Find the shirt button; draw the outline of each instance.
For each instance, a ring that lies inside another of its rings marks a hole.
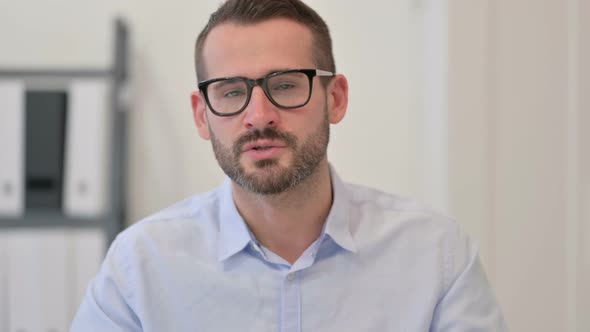
[[[287,280],[289,281],[293,281],[295,279],[295,275],[294,273],[291,273],[287,274]]]

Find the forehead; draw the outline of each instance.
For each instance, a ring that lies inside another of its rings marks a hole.
[[[279,18],[252,24],[242,24],[231,22],[223,23],[212,29],[205,41],[202,56],[207,74],[207,78],[234,76],[242,76],[252,78],[257,78],[265,75],[273,71],[288,69],[309,68],[314,68],[312,49],[312,35],[310,29],[295,21]]]

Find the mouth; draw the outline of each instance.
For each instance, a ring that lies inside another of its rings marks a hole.
[[[251,148],[256,151],[264,151],[269,149],[273,147],[271,146],[258,146]]]
[[[263,140],[259,140],[259,141],[252,142],[244,145],[242,152],[245,152],[253,150],[254,151],[266,151],[275,148],[284,148],[288,146],[285,143],[278,141]]]
[[[288,146],[289,145],[281,141],[271,140],[259,140],[257,141],[251,142],[244,145],[242,149],[242,153],[248,158],[257,161],[279,158],[285,151]]]

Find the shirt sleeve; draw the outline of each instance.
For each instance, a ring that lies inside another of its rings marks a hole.
[[[89,285],[85,295],[70,328],[70,332],[79,332],[110,331],[114,332],[123,331],[127,332],[142,331],[140,322],[129,303],[130,295],[125,293],[129,291],[129,282],[124,279],[133,274],[129,270],[130,268],[126,261],[120,257],[118,242],[116,239],[110,248],[99,272]]]
[[[449,236],[447,244],[446,271],[447,289],[436,305],[430,331],[435,332],[459,331],[488,332],[502,332],[508,330],[502,314],[484,270],[479,260],[477,247],[466,237],[457,230],[453,235]]]

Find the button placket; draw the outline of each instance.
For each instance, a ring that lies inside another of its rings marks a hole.
[[[291,272],[286,275],[283,280],[281,299],[281,321],[280,332],[301,332],[301,315],[300,292],[300,286],[298,272]]]

